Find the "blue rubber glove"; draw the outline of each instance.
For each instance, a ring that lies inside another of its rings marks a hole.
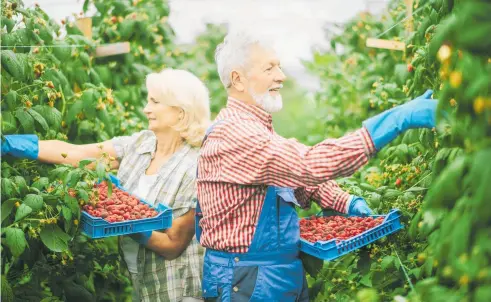
[[[349,216],[350,215],[361,216],[365,216],[372,215],[373,213],[371,209],[368,206],[365,200],[361,197],[356,196],[352,196],[348,211]]]
[[[436,112],[438,101],[430,98],[433,93],[433,90],[427,90],[423,95],[411,101],[383,112],[363,122],[363,125],[369,132],[376,149],[379,150],[396,138],[400,134],[409,129],[416,128],[432,128],[436,126]]]
[[[147,231],[145,232],[137,233],[129,235],[132,239],[141,244],[146,245],[152,235],[152,231]]]
[[[21,158],[25,158],[34,160],[38,160],[39,146],[39,139],[37,135],[6,135],[4,140],[2,140],[1,147],[1,155],[9,154],[16,157]]]

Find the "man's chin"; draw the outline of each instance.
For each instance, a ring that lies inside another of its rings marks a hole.
[[[275,97],[270,96],[269,98],[261,100],[261,101],[257,103],[266,111],[269,113],[273,113],[277,112],[281,110],[283,106],[282,98],[281,95],[279,95]]]

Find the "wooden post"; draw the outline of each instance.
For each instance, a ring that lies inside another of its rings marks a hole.
[[[394,50],[405,51],[405,43],[397,41],[372,38],[367,38],[366,43],[366,47],[381,48],[385,49]],[[407,19],[405,23],[407,35],[408,34],[413,31],[413,20],[412,16],[413,10],[413,0],[404,0],[406,7],[406,17]]]
[[[129,42],[121,42],[119,43],[115,43],[100,45],[96,47],[95,57],[102,57],[121,54],[130,53],[130,46]],[[92,17],[83,17],[85,18],[80,18],[75,21],[77,26],[82,32],[85,37],[92,39]]]
[[[92,18],[90,17],[83,17],[85,18],[80,18],[75,21],[75,23],[79,29],[80,29],[84,36],[90,39],[92,39]]]
[[[406,17],[408,18],[406,21],[406,27],[408,34],[414,30],[413,23],[413,19],[412,15],[413,11],[413,0],[405,0],[406,8]]]

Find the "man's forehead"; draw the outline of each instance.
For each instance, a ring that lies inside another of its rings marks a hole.
[[[255,45],[251,50],[251,59],[256,63],[265,64],[269,64],[269,63],[278,65],[280,62],[279,58],[276,52],[273,48],[260,46],[261,45]]]

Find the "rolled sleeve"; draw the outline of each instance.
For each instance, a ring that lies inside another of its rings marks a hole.
[[[120,161],[125,157],[131,152],[136,150],[140,145],[142,143],[147,139],[153,135],[150,131],[144,130],[134,134],[130,136],[120,136],[112,138],[111,141],[116,152],[117,158]]]

